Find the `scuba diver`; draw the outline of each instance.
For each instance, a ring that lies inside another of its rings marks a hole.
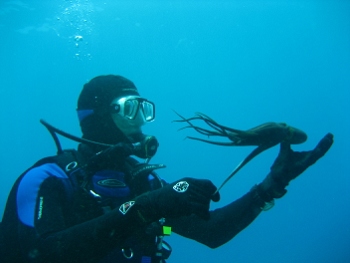
[[[21,175],[15,183],[9,195],[1,225],[2,242],[0,262],[33,262],[37,263],[58,262],[116,262],[163,263],[170,257],[171,247],[164,238],[172,232],[201,243],[211,248],[216,248],[229,241],[245,228],[263,211],[271,207],[274,200],[285,195],[287,185],[327,152],[333,143],[333,135],[328,133],[313,150],[302,152],[293,151],[288,142],[281,143],[279,155],[264,180],[250,189],[245,195],[229,204],[216,210],[210,210],[210,202],[219,202],[220,196],[215,185],[209,179],[195,179],[189,175],[170,184],[159,177],[155,170],[165,167],[161,164],[150,164],[149,161],[157,151],[158,143],[156,137],[142,134],[142,126],[155,120],[155,106],[153,102],[141,97],[134,83],[124,77],[115,75],[96,76],[85,84],[78,100],[77,111],[82,132],[82,139],[67,134],[42,121],[54,137],[58,150],[57,155],[41,159]],[[80,142],[77,150],[62,150],[56,134],[57,133]],[[145,160],[144,164],[138,161],[135,156]]]

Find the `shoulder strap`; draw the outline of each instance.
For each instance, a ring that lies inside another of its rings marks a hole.
[[[67,193],[71,195],[71,199],[75,191],[81,188],[81,182],[83,182],[86,175],[84,168],[84,160],[76,150],[66,150],[57,155],[44,158],[38,161],[18,177],[9,195],[0,227],[0,262],[19,263],[23,261],[19,252],[19,247],[16,240],[10,231],[16,229],[15,225],[17,216],[16,211],[10,206],[16,202],[16,188],[25,174],[31,169],[49,163],[56,163],[67,175],[70,180],[67,183]]]
[[[74,188],[76,189],[82,186],[84,186],[84,182],[85,182],[87,177],[87,173],[85,170],[85,161],[84,159],[79,152],[73,149],[68,149],[70,150],[65,150],[61,153],[55,156],[54,159],[55,163],[66,173],[70,180]]]

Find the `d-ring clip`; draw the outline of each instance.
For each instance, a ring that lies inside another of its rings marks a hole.
[[[78,163],[75,161],[72,162],[66,165],[65,170],[68,172],[72,170],[78,166]]]
[[[129,255],[127,255],[125,250],[123,247],[122,252],[124,257],[128,259],[131,259],[132,258],[134,254],[132,249],[130,247],[129,250]]]

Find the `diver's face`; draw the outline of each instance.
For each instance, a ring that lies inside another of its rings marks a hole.
[[[118,97],[113,100],[110,105],[111,109],[111,115],[113,120],[115,124],[125,135],[129,137],[133,135],[142,133],[141,127],[147,122],[151,122],[154,118],[155,108],[153,103],[149,101],[138,96],[126,96],[122,97]]]
[[[117,113],[112,113],[111,115],[114,122],[117,127],[127,136],[134,135],[132,134],[142,133],[141,127],[144,125],[140,112],[138,112],[135,118],[136,119],[130,120],[122,116]]]

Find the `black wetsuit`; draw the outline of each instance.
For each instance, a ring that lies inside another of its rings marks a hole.
[[[119,210],[120,205],[135,197],[133,193],[125,179],[126,172],[121,168],[115,168],[107,167],[94,173],[84,191],[81,187],[76,187],[69,177],[58,164],[54,163],[52,158],[44,159],[28,170],[17,180],[9,196],[2,223],[7,250],[5,253],[10,257],[5,259],[1,254],[0,262],[6,262],[15,257],[14,262],[115,262],[159,262],[155,257],[155,244],[157,224],[145,226],[140,226],[132,215],[123,215]],[[165,224],[172,227],[172,231],[180,235],[197,241],[212,248],[218,247],[231,239],[253,221],[260,212],[263,203],[254,188],[239,199],[224,207],[210,212],[210,220],[206,221],[194,215],[175,219],[167,219]],[[150,175],[146,182],[146,189],[151,192],[157,185],[156,179]],[[131,255],[132,250],[133,256],[130,260],[125,257]]]

